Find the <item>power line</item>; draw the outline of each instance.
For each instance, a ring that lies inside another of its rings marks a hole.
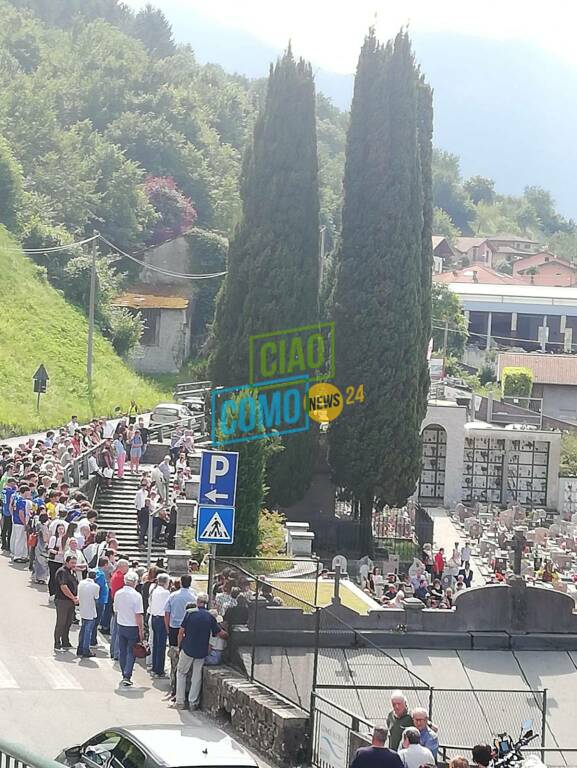
[[[178,273],[148,264],[125,252],[117,246],[107,240],[104,236],[100,235],[101,240],[118,253],[145,268],[158,273],[180,279],[198,280],[215,278],[223,276],[227,274],[226,270],[221,272],[208,274],[192,274]]]
[[[490,338],[496,341],[500,340],[518,342],[524,342],[536,344],[541,344],[540,340],[532,339],[526,339],[515,337],[507,337],[500,334],[494,333],[489,334],[485,333],[469,331],[464,331],[461,329],[451,328],[447,328],[448,332],[453,332],[462,335],[473,336],[483,338]],[[546,344],[564,346],[564,341],[546,341]],[[441,326],[433,324],[432,327],[436,330],[445,330],[445,326]]]
[[[42,248],[27,249],[23,248],[2,248],[3,251],[31,254],[39,254],[67,250],[73,247],[80,246],[91,242],[97,239],[98,235],[95,235],[89,238],[71,243],[58,246]]]

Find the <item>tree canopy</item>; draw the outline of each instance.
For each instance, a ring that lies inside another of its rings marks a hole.
[[[380,45],[371,29],[362,48],[357,69],[346,153],[342,240],[336,259],[336,280],[333,303],[336,337],[336,377],[340,387],[363,384],[367,400],[361,405],[347,407],[330,428],[330,461],[336,481],[361,502],[361,549],[365,552],[372,549],[372,513],[374,503],[403,504],[414,490],[420,467],[420,425],[425,412],[428,383],[426,352],[430,334],[431,227],[432,221],[431,161],[432,112],[431,93],[415,65],[408,36],[403,31],[387,46]]]

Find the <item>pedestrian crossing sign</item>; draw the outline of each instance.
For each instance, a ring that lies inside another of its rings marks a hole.
[[[196,533],[196,539],[198,543],[214,544],[232,544],[234,541],[234,527],[235,511],[234,507],[225,507],[209,505],[200,505],[198,508]]]

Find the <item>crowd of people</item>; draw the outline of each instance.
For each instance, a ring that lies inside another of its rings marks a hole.
[[[390,573],[384,576],[378,567],[374,567],[362,580],[362,589],[384,607],[401,608],[404,599],[411,597],[421,600],[427,608],[449,609],[453,607],[456,594],[471,587],[473,576],[473,570],[471,566],[471,545],[467,541],[462,547],[457,541],[448,560],[443,547],[433,555],[431,544],[424,544],[420,559],[416,559],[407,574]]]
[[[429,719],[429,715],[426,709],[418,707],[410,710],[407,700],[402,691],[398,690],[391,695],[391,709],[387,717],[386,725],[374,729],[371,746],[358,749],[351,764],[351,768],[434,768],[437,763],[439,745],[438,738],[438,729]],[[493,758],[493,750],[489,744],[477,744],[472,751],[472,762],[462,756],[455,756],[449,763],[449,768],[488,768]]]
[[[142,471],[140,464],[148,443],[148,431],[133,404],[131,415],[80,426],[75,416],[67,426],[36,439],[30,438],[13,447],[0,445],[0,489],[2,501],[2,549],[15,563],[29,566],[33,583],[46,586],[49,603],[55,607],[54,653],[72,652],[71,627],[78,625],[76,656],[85,659],[95,657],[99,648],[107,650],[119,663],[122,687],[131,687],[135,657],[146,657],[146,666],[155,678],[171,677],[167,697],[176,708],[198,707],[203,664],[219,664],[224,654],[228,627],[246,622],[247,606],[247,584],[228,571],[219,574],[213,586],[215,608],[209,612],[207,590],[193,580],[200,563],[191,560],[188,571],[179,578],[168,575],[161,557],[151,569],[123,556],[113,532],[100,527],[97,512],[83,493],[71,489],[64,472],[71,461],[88,451],[89,474],[98,476],[101,483],[109,486],[115,477],[123,478],[127,459],[132,473],[141,477],[135,504],[141,544],[145,542],[151,516],[153,538],[164,537],[170,546],[176,527],[170,512],[189,472],[186,460],[194,445],[191,430],[177,430],[170,455],[150,471]],[[99,644],[99,634],[110,638],[108,647]],[[170,672],[165,671],[167,655],[170,662]],[[99,445],[97,453],[89,450]]]

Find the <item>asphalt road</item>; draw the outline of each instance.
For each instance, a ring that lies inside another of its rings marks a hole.
[[[53,649],[54,608],[48,601],[47,587],[31,585],[27,566],[13,565],[3,552],[0,561],[0,735],[45,757],[53,758],[65,747],[80,743],[106,727],[131,724],[215,724],[201,713],[193,714],[170,709],[163,698],[169,686],[166,680],[152,680],[142,666],[137,666],[133,677],[134,687],[128,690],[119,688],[121,676],[117,665],[109,658],[108,645],[104,638],[99,639],[103,646],[94,659],[79,660],[73,652],[54,654]],[[268,768],[267,761],[258,756],[259,765]],[[73,628],[71,642],[75,645],[77,628]]]

